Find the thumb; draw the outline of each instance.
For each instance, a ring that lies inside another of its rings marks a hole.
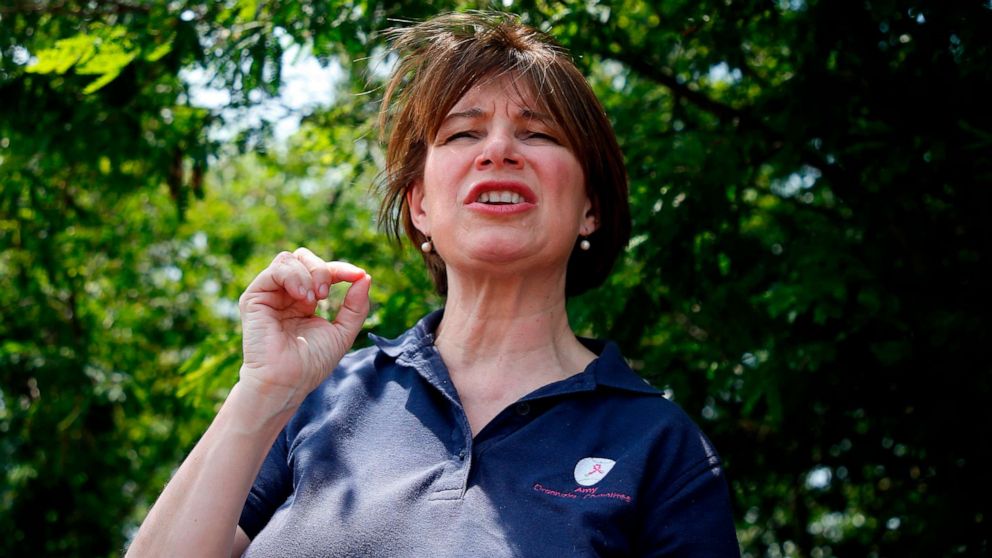
[[[341,329],[343,334],[353,341],[361,329],[370,310],[369,293],[371,282],[371,276],[366,273],[363,277],[352,283],[345,296],[342,304],[332,323]]]

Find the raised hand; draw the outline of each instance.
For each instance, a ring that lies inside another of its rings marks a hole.
[[[274,396],[292,406],[298,405],[333,369],[351,346],[360,330],[369,311],[368,296],[371,278],[365,271],[351,264],[340,262],[326,262],[304,247],[292,253],[282,252],[255,278],[242,295],[239,304],[242,316],[244,360],[241,371],[241,384],[268,396]],[[337,314],[331,322],[315,314],[318,301],[327,297],[331,285],[342,281],[351,283]]]

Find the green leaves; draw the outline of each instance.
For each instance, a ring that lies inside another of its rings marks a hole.
[[[224,332],[207,338],[200,342],[194,353],[183,363],[178,372],[182,377],[177,394],[180,398],[191,399],[192,404],[199,407],[209,406],[224,398],[236,380],[241,361],[240,338]]]
[[[144,52],[128,38],[128,30],[121,26],[106,26],[97,24],[92,26],[87,32],[56,41],[54,47],[41,50],[36,55],[38,61],[26,68],[28,72],[39,74],[65,74],[72,69],[76,74],[97,77],[81,91],[85,94],[94,93],[118,77],[123,70],[136,58],[142,56],[147,62],[156,62],[170,52],[171,44],[167,41]]]
[[[509,6],[568,46],[610,115],[627,158],[635,238],[605,287],[570,302],[569,315],[577,332],[618,340],[635,367],[701,423],[728,464],[744,552],[751,556],[973,555],[987,549],[989,505],[975,490],[992,462],[982,441],[992,437],[984,412],[992,401],[985,349],[989,330],[987,277],[992,123],[984,114],[990,90],[992,12],[980,3],[875,3],[719,1],[522,2]],[[0,554],[114,556],[185,452],[198,437],[237,375],[240,342],[235,304],[244,285],[280,250],[306,245],[320,255],[361,263],[375,277],[369,328],[388,337],[439,305],[414,247],[393,248],[376,232],[374,184],[382,159],[374,125],[381,29],[469,3],[263,1],[171,3],[21,2],[0,9],[0,487]],[[182,71],[195,67],[243,109],[279,95],[285,52],[296,42],[346,71],[330,106],[307,113],[299,132],[280,146],[268,142],[263,129],[247,128],[240,155],[208,134],[246,113],[196,106]]]
[[[28,67],[28,72],[41,73],[55,73],[62,74],[81,61],[91,59],[95,52],[95,45],[101,41],[97,37],[85,34],[81,34],[70,38],[57,41],[55,47],[38,52],[38,62]]]

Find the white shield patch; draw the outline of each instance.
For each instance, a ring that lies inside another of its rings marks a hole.
[[[582,486],[591,486],[596,484],[606,476],[611,470],[615,464],[615,461],[607,458],[593,457],[587,457],[578,461],[574,470],[574,476],[577,483]]]

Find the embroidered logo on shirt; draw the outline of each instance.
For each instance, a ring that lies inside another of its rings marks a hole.
[[[611,470],[615,464],[615,461],[607,458],[593,457],[587,457],[578,461],[574,470],[574,477],[577,483],[582,486],[593,486],[603,479]]]

